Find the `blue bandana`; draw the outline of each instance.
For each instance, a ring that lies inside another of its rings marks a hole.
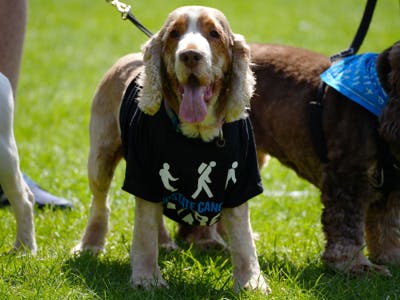
[[[361,55],[356,55],[345,58],[340,61],[335,63],[320,76],[322,81],[323,81],[333,88],[353,101],[359,104],[372,113],[377,116],[379,116],[387,101],[387,95],[380,83],[376,68],[376,62],[377,54],[373,53],[366,53]]]

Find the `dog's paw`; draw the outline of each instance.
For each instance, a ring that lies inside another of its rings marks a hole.
[[[390,271],[386,266],[369,263],[367,264],[355,264],[348,268],[347,272],[351,274],[352,275],[358,276],[365,275],[369,275],[376,274],[388,277],[392,276]]]
[[[168,288],[168,285],[161,275],[157,277],[146,277],[141,274],[141,276],[137,276],[133,275],[131,280],[134,287],[146,290],[150,290],[154,288]]]
[[[254,274],[245,282],[235,281],[234,286],[236,291],[238,292],[243,289],[253,291],[258,291],[264,293],[262,294],[267,294],[271,293],[271,290],[267,282],[263,276],[262,274]]]
[[[14,245],[12,249],[7,253],[10,254],[16,254],[20,253],[23,254],[28,254],[28,253],[35,256],[37,253],[37,247],[35,241],[30,242],[26,243],[21,243],[17,241]]]
[[[87,245],[82,244],[84,243],[80,243],[70,250],[71,255],[75,255],[78,256],[83,253],[88,253],[92,255],[96,256],[103,252],[104,250],[104,248],[102,247]]]
[[[359,257],[346,260],[328,261],[325,260],[325,263],[332,268],[340,272],[346,273],[355,276],[369,275],[373,274],[377,274],[385,276],[392,276],[389,270],[386,266],[374,264],[365,257],[361,256]]]
[[[196,241],[193,242],[194,246],[203,251],[208,251],[213,250],[220,251],[227,250],[228,248],[226,242],[221,239],[217,239],[212,238],[208,239],[204,239]]]
[[[399,267],[400,265],[400,249],[398,248],[394,248],[396,249],[386,250],[382,253],[374,255],[370,255],[372,261],[373,261],[379,264],[386,264],[395,266]]]
[[[323,261],[330,267],[337,271],[355,276],[368,275],[377,274],[385,276],[391,276],[389,269],[385,266],[372,263],[363,253],[362,248],[357,246],[351,245],[347,246],[339,245],[335,245],[327,248],[322,256]]]
[[[31,254],[36,255],[37,249],[35,235],[34,229],[32,224],[32,226],[29,226],[17,234],[13,247],[10,251],[11,252],[26,253],[30,252]]]
[[[159,246],[162,250],[163,249],[168,252],[175,251],[180,249],[179,246],[173,241],[171,240],[160,244]]]

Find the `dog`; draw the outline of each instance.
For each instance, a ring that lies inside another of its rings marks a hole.
[[[25,253],[28,249],[32,254],[36,254],[37,249],[35,237],[35,231],[33,214],[34,196],[23,179],[19,164],[19,157],[13,129],[14,109],[14,99],[11,85],[7,77],[0,72],[0,185],[8,199],[13,209],[16,220],[17,230],[15,243],[11,252],[21,251]]]
[[[400,158],[400,41],[378,54],[368,54],[354,56],[332,65],[326,56],[303,49],[281,45],[259,44],[250,44],[253,69],[257,82],[250,113],[254,130],[259,166],[270,156],[277,158],[280,162],[320,189],[323,208],[321,219],[326,242],[322,258],[327,265],[340,272],[357,275],[375,272],[384,275],[390,275],[389,269],[384,265],[400,265],[400,175],[398,162]],[[181,237],[190,241],[201,239],[207,227],[201,230],[194,227],[183,226],[178,232]],[[349,69],[352,61],[358,66],[365,65],[368,72],[356,74]],[[321,78],[328,82],[321,101],[317,102]],[[334,76],[338,76],[355,81],[357,88],[346,86]],[[320,105],[320,114],[311,113],[316,103]],[[369,254],[369,260],[363,253],[365,243]],[[366,98],[362,107],[360,98]]]
[[[252,235],[247,200],[262,192],[252,129],[246,112],[256,83],[250,67],[250,55],[248,46],[242,36],[233,33],[223,13],[215,9],[199,6],[185,6],[171,12],[161,29],[143,46],[143,54],[131,54],[122,58],[108,71],[98,87],[93,100],[90,123],[90,149],[88,167],[90,188],[93,195],[88,224],[79,244],[73,250],[73,254],[87,250],[96,254],[104,248],[110,210],[107,204],[107,194],[115,168],[122,157],[126,159],[126,173],[123,189],[136,196],[134,233],[131,251],[132,279],[134,286],[148,288],[167,285],[162,276],[157,262],[159,246],[175,247],[163,225],[162,213],[181,223],[193,225],[214,225],[220,218],[225,225],[230,242],[235,289],[256,289],[266,293],[270,290],[261,272]],[[226,195],[224,202],[214,201]]]

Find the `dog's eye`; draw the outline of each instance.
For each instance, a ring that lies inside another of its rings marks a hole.
[[[209,35],[213,38],[219,38],[220,36],[220,34],[215,30],[211,30],[209,33]]]
[[[170,33],[170,37],[174,39],[179,38],[180,36],[180,34],[178,30],[172,30]]]

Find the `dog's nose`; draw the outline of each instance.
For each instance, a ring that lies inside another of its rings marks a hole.
[[[181,62],[182,62],[188,67],[193,67],[197,65],[203,58],[204,57],[202,53],[200,51],[190,49],[192,50],[187,50],[183,51],[179,54],[179,58]]]

